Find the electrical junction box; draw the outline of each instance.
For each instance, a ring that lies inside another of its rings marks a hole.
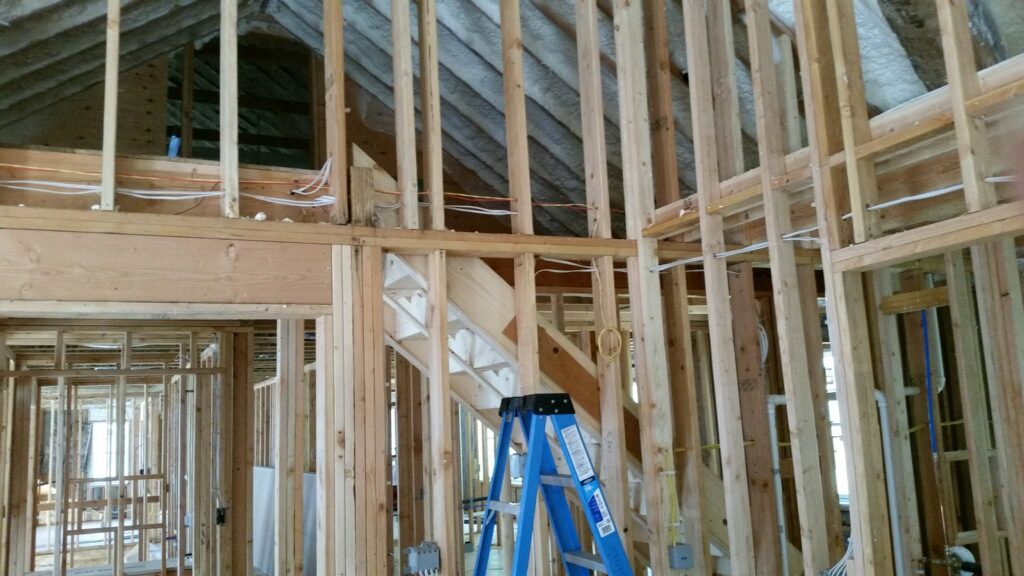
[[[404,550],[406,561],[405,567],[401,573],[405,575],[426,575],[438,573],[440,568],[440,551],[436,543],[426,541],[416,546],[409,547]]]
[[[669,547],[669,565],[672,570],[683,570],[693,568],[694,562],[692,547],[688,544],[675,544]]]

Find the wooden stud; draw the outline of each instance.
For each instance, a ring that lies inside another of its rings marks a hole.
[[[232,380],[230,400],[226,401],[231,412],[230,443],[232,448],[230,463],[231,469],[230,476],[232,499],[228,510],[231,535],[231,545],[228,550],[232,573],[251,574],[253,563],[253,501],[248,495],[252,480],[252,471],[254,456],[254,442],[253,433],[255,414],[252,410],[254,403],[252,364],[255,357],[255,338],[253,332],[240,332],[233,333],[233,344],[230,357],[226,359],[232,366],[231,376]]]
[[[694,548],[692,574],[705,574],[713,564],[705,522],[705,469],[701,439],[700,412],[695,372],[687,281],[687,269],[681,266],[671,270],[668,282],[663,282],[668,340],[669,373],[672,380],[672,396],[676,454],[677,490],[680,494],[683,528],[687,541]]]
[[[397,413],[396,420],[398,437],[396,442],[398,466],[398,521],[399,549],[403,549],[420,543],[415,525],[417,516],[421,513],[417,491],[421,471],[415,466],[414,453],[416,448],[415,435],[415,419],[414,415],[418,400],[418,386],[414,387],[414,383],[418,384],[418,376],[414,376],[411,363],[396,351],[395,356],[396,406]]]
[[[593,260],[594,271],[592,278],[595,318],[594,338],[602,340],[601,347],[613,347],[617,341],[619,350],[596,354],[597,372],[601,410],[601,477],[606,484],[605,493],[612,516],[625,525],[630,513],[624,422],[621,407],[623,403],[623,386],[620,368],[628,362],[629,351],[620,329],[616,297],[614,263],[611,258],[601,257]],[[588,208],[588,228],[592,237],[611,238],[611,225],[604,123],[604,107],[602,93],[600,51],[598,37],[598,9],[596,0],[576,1],[576,30],[585,169],[587,176],[585,180]],[[626,551],[632,550],[630,532],[623,531]]]
[[[195,47],[194,42],[190,41],[185,44],[183,51],[182,70],[181,130],[181,141],[180,156],[184,158],[193,158],[194,129],[193,131],[195,96]]]
[[[732,0],[712,0],[706,3],[706,14],[708,34],[708,57],[711,70],[711,79],[713,83],[714,123],[718,130],[716,135],[717,159],[720,179],[727,179],[742,173],[744,169],[744,162],[738,92],[736,81],[736,57],[733,30]]]
[[[221,203],[223,218],[239,218],[239,162],[238,139],[238,51],[237,43],[238,27],[238,0],[221,0],[220,51],[220,104],[219,108],[220,120],[220,163],[223,192]]]
[[[51,540],[54,544],[53,563],[53,576],[63,576],[66,572],[66,539],[63,534],[63,527],[67,520],[66,505],[66,483],[65,479],[67,467],[67,426],[68,396],[66,378],[57,377],[57,400],[53,416],[55,424],[51,431],[55,440],[51,448],[55,457],[51,464],[51,484],[56,486],[54,502],[54,528]],[[62,331],[58,331],[55,344],[55,367],[62,368],[64,365],[65,351]]]
[[[1011,487],[1024,473],[1024,369],[1019,359],[1024,357],[1024,305],[1013,241],[1004,241],[971,247],[971,256],[977,295],[977,301],[993,420],[1000,424],[994,427],[1002,486]],[[1011,559],[1024,558],[1024,521],[1019,511],[1024,510],[1024,495],[1020,491],[1007,488],[1003,492],[1002,502],[1007,523],[1006,527]],[[1016,560],[1011,566],[1018,566]]]
[[[186,572],[185,564],[190,538],[189,530],[186,524],[186,517],[188,513],[188,495],[194,480],[187,470],[189,454],[188,445],[188,429],[186,377],[177,377],[176,418],[177,434],[176,443],[177,450],[176,459],[176,476],[177,486],[175,498],[177,503],[175,524],[176,528],[176,576],[184,576]],[[197,353],[195,342],[197,337],[196,333],[190,333],[188,351],[189,358],[195,358]],[[181,356],[185,358],[185,346],[179,346]]]
[[[876,347],[877,373],[888,407],[888,413],[880,416],[888,419],[891,438],[890,447],[894,466],[897,500],[895,507],[899,514],[903,547],[894,551],[894,561],[903,565],[904,570],[911,570],[913,558],[922,558],[922,540],[917,491],[915,485],[915,471],[912,456],[907,393],[904,375],[904,365],[900,345],[899,318],[893,315],[885,314],[881,304],[893,291],[893,280],[889,269],[872,273],[874,299],[879,303],[873,307],[872,323],[875,330],[872,339]]]
[[[749,499],[750,503],[754,554],[757,568],[762,574],[783,573],[782,551],[778,534],[779,530],[778,515],[786,512],[775,508],[773,470],[770,442],[764,441],[769,438],[768,403],[768,377],[763,366],[759,336],[760,316],[754,287],[753,268],[749,263],[735,265],[730,269],[728,301],[733,310],[732,321],[733,345],[735,353],[742,434],[744,445]]]
[[[784,236],[792,231],[789,197],[776,184],[785,174],[785,149],[781,106],[774,64],[773,45],[769,19],[770,13],[766,0],[746,0],[746,10],[758,129],[758,140],[770,265],[782,378],[786,394],[787,409],[804,566],[804,572],[813,574],[827,570],[831,565],[828,548],[824,502],[825,492],[819,458],[817,430],[814,425],[814,410],[800,289],[793,243],[785,241]]]
[[[526,111],[526,100],[523,76],[523,45],[521,33],[519,0],[501,0],[500,5],[500,16],[502,40],[506,141],[508,153],[508,176],[512,215],[512,232],[520,234],[533,234],[534,230],[528,147],[528,135]]]
[[[341,267],[335,273],[335,307],[335,321],[343,320],[342,333],[337,339],[344,354],[336,359],[336,366],[351,366],[351,370],[346,369],[344,376],[351,379],[352,398],[345,401],[346,422],[353,422],[351,431],[346,427],[345,438],[353,438],[351,473],[354,484],[350,516],[356,519],[346,526],[346,536],[352,539],[345,544],[352,547],[347,552],[352,574],[383,574],[387,573],[389,552],[392,548],[388,526],[390,520],[390,476],[387,430],[390,385],[385,370],[382,298],[376,295],[382,294],[382,251],[377,247],[363,247],[351,253],[344,246],[341,250]],[[346,445],[346,461],[350,457]]]
[[[988,147],[984,119],[972,117],[965,106],[967,102],[980,95],[981,91],[975,62],[972,36],[966,4],[960,0],[937,0],[936,4],[951,99],[965,200],[969,212],[992,207],[996,202],[994,186],[985,179],[988,175]]]
[[[827,0],[828,20],[830,30],[838,98],[841,114],[842,129],[849,187],[850,202],[855,242],[863,242],[878,234],[877,218],[866,209],[876,202],[878,192],[876,171],[873,158],[858,158],[856,151],[859,146],[869,143],[872,137],[869,121],[854,10],[853,5],[842,0]],[[828,54],[819,54],[824,58]]]
[[[946,522],[942,514],[952,502],[943,502],[942,492],[943,446],[941,406],[938,402],[937,390],[933,387],[930,400],[926,385],[930,372],[935,377],[935,366],[925,362],[925,352],[924,329],[921,318],[923,311],[901,316],[904,353],[903,371],[909,380],[918,387],[919,392],[906,400],[907,409],[914,423],[926,425],[918,432],[909,435],[910,445],[914,446],[915,465],[916,483],[903,478],[904,490],[910,491],[916,484],[918,504],[921,508],[921,527],[922,545],[925,557],[942,557],[948,536],[945,531],[955,527]],[[901,275],[901,288],[914,289],[924,289],[924,279],[919,270],[908,270]],[[936,433],[935,454],[933,458],[928,425],[930,417],[934,418]],[[949,573],[944,568],[939,567],[935,570],[940,574]],[[935,406],[933,413],[929,416],[929,401]]]
[[[1021,440],[1024,429],[1024,367],[1019,360],[1024,354],[1024,305],[1014,239],[1002,238],[989,244],[972,246],[971,251],[978,296],[978,309],[982,327],[989,381],[996,422],[997,435],[1004,485],[1009,486],[1024,473],[1024,444]],[[975,213],[996,207],[997,199],[994,187],[987,179],[990,174],[985,120],[970,116],[967,104],[981,94],[980,82],[975,63],[972,37],[966,3],[954,0],[937,0],[937,9],[941,31],[966,204],[969,212]],[[1014,567],[1018,567],[1024,555],[1024,494],[1019,490],[1009,490],[1005,498],[1009,548]]]
[[[805,338],[810,375],[809,376],[812,394],[812,408],[817,432],[820,467],[824,492],[824,511],[828,544],[831,558],[840,558],[845,551],[846,547],[836,482],[836,466],[826,391],[826,379],[823,356],[823,336],[821,328],[822,323],[817,298],[802,297]],[[815,267],[801,264],[798,268],[798,278],[801,293],[805,295],[818,293]]]
[[[462,554],[461,547],[461,523],[456,523],[456,511],[461,509],[461,502],[455,500],[456,471],[454,458],[451,395],[448,370],[449,355],[448,336],[447,258],[444,251],[436,251],[429,256],[427,266],[429,309],[428,327],[430,331],[429,415],[431,446],[430,474],[431,500],[431,522],[433,539],[441,550],[441,574],[454,574],[458,556]]]
[[[391,3],[391,15],[394,99],[397,173],[398,186],[401,197],[402,226],[407,229],[416,229],[420,227],[419,218],[419,198],[417,178],[416,133],[415,119],[414,82],[412,66],[410,18],[410,3],[406,0]]]
[[[671,81],[672,77],[672,66],[668,49],[668,36],[665,0],[644,0],[644,7],[647,59],[648,89],[651,94],[651,125],[653,132],[653,170],[655,181],[655,202],[658,207],[680,199],[678,167]],[[603,122],[603,117],[585,121]]]
[[[417,0],[418,6],[421,112],[423,147],[424,180],[429,203],[430,228],[434,230],[445,230],[443,175],[442,132],[440,109],[440,90],[439,83],[436,11],[435,0]]]
[[[283,575],[297,575],[302,573],[303,543],[303,531],[302,508],[304,437],[300,430],[300,420],[305,401],[305,389],[303,385],[304,355],[303,351],[304,331],[302,320],[280,320],[277,324],[277,377],[274,404],[274,462],[276,519],[275,524],[275,549],[274,560],[276,573]]]
[[[107,0],[105,73],[104,81],[103,130],[101,190],[100,210],[114,210],[116,202],[116,179],[115,168],[117,129],[118,89],[120,54],[120,24],[121,0]]]
[[[348,163],[348,155],[346,135],[346,122],[347,118],[345,90],[343,0],[323,0],[325,116],[327,156],[332,163],[328,175],[328,183],[335,199],[331,212],[331,221],[336,224],[347,224],[349,220],[349,200],[347,175]]]
[[[646,485],[651,568],[657,574],[670,574],[667,553],[669,546],[679,541],[676,525],[679,510],[676,491],[672,412],[671,386],[668,380],[667,355],[660,282],[654,243],[642,237],[642,229],[654,221],[654,187],[643,40],[643,6],[637,2],[614,0],[614,15],[620,112],[620,125],[623,155],[623,182],[627,204],[627,237],[637,241],[637,257],[627,260],[636,350],[637,380],[640,397],[641,446],[643,454],[643,473]]]
[[[309,90],[310,94],[309,111],[309,123],[310,129],[309,152],[313,166],[321,166],[327,161],[326,110],[325,65],[322,56],[310,48],[308,56]],[[327,22],[325,21],[324,35],[325,41],[325,53],[327,49],[326,26]],[[324,5],[324,9],[329,11],[329,6]]]
[[[116,424],[115,429],[117,434],[115,452],[115,461],[118,499],[122,501],[126,496],[125,472],[127,409],[127,376],[118,376],[116,380],[116,409],[115,414]],[[118,507],[118,517],[113,550],[114,554],[113,572],[115,576],[120,576],[124,574],[124,556],[125,508],[122,502]],[[132,337],[131,333],[126,333],[123,340],[120,365],[122,369],[131,369],[131,359]]]
[[[334,371],[333,384],[323,384],[333,387],[335,412],[334,417],[335,437],[337,442],[334,465],[335,534],[333,542],[338,543],[335,551],[336,573],[350,576],[358,574],[356,552],[356,535],[359,522],[356,489],[357,484],[355,455],[356,451],[355,393],[357,374],[355,363],[361,335],[357,332],[358,322],[356,311],[357,300],[360,289],[359,280],[355,273],[358,259],[357,249],[349,246],[334,246],[332,253],[333,307],[333,345],[331,365]],[[325,537],[332,529],[326,526]],[[333,545],[326,541],[321,546]],[[324,425],[329,425],[325,418]]]
[[[1003,562],[1003,549],[998,529],[998,517],[994,486],[995,474],[992,468],[989,416],[982,355],[978,332],[978,322],[969,274],[962,250],[946,255],[946,274],[960,394],[964,417],[972,498],[982,570],[985,574],[999,576],[1005,574]]]
[[[733,343],[732,312],[728,300],[728,279],[725,259],[716,259],[715,254],[724,250],[724,238],[721,214],[712,214],[705,209],[719,200],[720,194],[719,166],[713,95],[711,91],[712,74],[710,66],[708,32],[703,2],[696,0],[683,0],[690,79],[693,128],[700,208],[700,217],[706,291],[708,295],[709,324],[715,397],[729,539],[729,554],[732,567],[738,573],[755,574],[755,565],[751,511],[739,404],[737,365]]]
[[[782,115],[782,124],[784,129],[785,145],[785,153],[792,153],[802,148],[801,122],[802,118],[799,106],[798,84],[797,73],[794,60],[793,41],[789,35],[784,34],[774,36],[779,56],[777,71],[779,88],[778,93]]]

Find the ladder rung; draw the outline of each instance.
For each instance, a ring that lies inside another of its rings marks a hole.
[[[488,508],[498,512],[514,515],[518,515],[520,508],[520,503],[498,501],[488,502]]]
[[[559,486],[567,488],[572,488],[574,487],[572,479],[569,475],[557,474],[552,474],[548,475],[541,475],[541,483],[552,486]]]
[[[607,573],[605,566],[600,557],[595,555],[580,551],[575,552],[566,552],[564,556],[567,562],[576,565],[592,570],[598,571],[602,573]]]

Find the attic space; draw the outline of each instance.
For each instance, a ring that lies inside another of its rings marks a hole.
[[[1024,269],[1024,0],[0,0],[0,576],[393,576],[397,574],[459,576],[1024,575]]]

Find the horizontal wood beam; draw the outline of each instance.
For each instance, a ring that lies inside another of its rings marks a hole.
[[[159,320],[166,319],[215,321],[220,320],[246,320],[296,318],[316,318],[332,310],[329,304],[296,305],[286,304],[259,304],[152,302],[123,302],[35,300],[0,300],[0,318],[73,318],[109,319],[138,320]]]
[[[937,286],[937,287],[888,295],[881,299],[879,307],[884,314],[899,314],[912,312],[949,305],[949,294],[946,286]]]
[[[323,305],[331,302],[330,265],[330,247],[325,245],[290,244],[233,240],[221,240],[19,230],[0,230],[0,300],[35,300],[133,302],[172,302],[248,304]]]
[[[589,259],[600,256],[611,256],[620,260],[636,255],[636,242],[629,240],[509,234],[493,234],[424,230],[382,229],[359,226],[330,226],[317,224],[265,222],[151,214],[104,213],[19,207],[0,207],[0,229],[78,232],[201,239],[265,242],[288,244],[378,246],[386,250],[407,254],[424,254],[437,249],[443,249],[454,255],[507,258],[526,253],[564,258]],[[663,258],[672,259],[693,257],[699,254],[698,246],[684,243],[662,243],[657,252]]]
[[[1017,201],[973,212],[903,232],[882,237],[834,251],[831,258],[834,270],[841,272],[867,271],[897,264],[901,262],[938,255],[954,250],[1004,237],[1024,234],[1024,201]]]
[[[872,118],[870,123],[871,140],[856,149],[856,155],[861,158],[876,157],[888,151],[903,147],[953,127],[952,113],[948,88],[944,87],[906,104]],[[1024,94],[1024,54],[982,71],[979,75],[982,94],[967,103],[968,113],[978,116],[992,115],[1017,103]],[[665,238],[697,226],[698,217],[695,212],[695,197],[688,197],[657,208],[654,223],[643,232],[645,237]],[[760,166],[721,182],[721,203],[735,203],[744,208],[752,207],[748,200],[760,197]],[[789,188],[802,189],[810,186],[810,151],[806,147],[786,155],[786,171],[778,184]],[[834,153],[829,160],[831,165],[840,166],[846,163],[842,153]],[[734,200],[729,200],[733,195],[740,195]]]
[[[89,369],[73,369],[51,370],[42,369],[36,370],[20,370],[0,371],[0,378],[37,377],[41,378],[46,377],[52,378],[61,377],[69,378],[107,376],[111,377],[122,376],[137,376],[141,377],[154,375],[159,376],[188,375],[208,375],[221,374],[225,372],[225,368],[169,368],[167,369],[105,369],[101,370]]]

